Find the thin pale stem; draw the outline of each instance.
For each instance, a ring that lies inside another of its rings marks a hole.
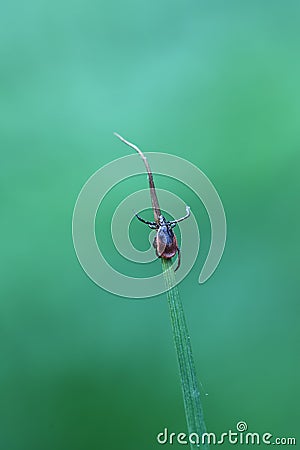
[[[140,149],[134,144],[128,141],[121,136],[117,133],[115,131],[114,135],[127,145],[134,149],[141,157],[145,165],[147,171],[149,183],[151,200],[153,209],[154,216],[156,223],[159,223],[159,217],[161,213],[156,192],[154,183],[153,176],[150,166],[146,157]]]
[[[183,307],[178,288],[175,284],[175,276],[171,260],[162,259],[162,265],[165,282],[167,290],[167,297],[169,308],[175,346],[179,368],[187,424],[188,430],[188,434],[195,433],[199,436],[201,441],[201,437],[206,431],[201,401],[198,381],[196,373],[189,334],[185,317]],[[206,450],[209,449],[208,443],[201,444],[203,445],[190,444],[192,450],[200,447]]]

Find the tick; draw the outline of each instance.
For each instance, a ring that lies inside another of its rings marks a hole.
[[[149,221],[145,220],[137,214],[135,214],[138,220],[149,226],[152,229],[156,229],[156,235],[153,242],[154,247],[158,258],[170,259],[178,254],[178,258],[176,270],[180,267],[181,258],[180,257],[180,250],[178,246],[177,240],[173,230],[177,223],[187,219],[190,215],[190,207],[186,205],[186,215],[179,219],[171,221],[167,221],[165,217],[161,213],[153,179],[153,175],[148,162],[145,156],[137,146],[131,143],[118,134],[114,133],[121,141],[135,150],[142,158],[146,168],[148,176],[152,206],[154,217],[154,221]]]

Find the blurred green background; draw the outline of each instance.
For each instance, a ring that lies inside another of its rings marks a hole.
[[[131,152],[111,135],[115,130],[139,144],[144,151],[162,151],[183,157],[200,167],[216,186],[225,207],[228,224],[227,246],[221,264],[212,278],[202,286],[196,282],[210,243],[209,218],[199,200],[181,184],[157,176],[157,186],[170,189],[189,203],[200,225],[203,244],[196,266],[180,286],[192,339],[198,374],[209,395],[203,399],[207,428],[217,434],[234,428],[239,419],[247,421],[250,431],[269,432],[276,436],[296,436],[299,429],[299,236],[299,223],[300,5],[298,1],[213,1],[115,2],[39,0],[26,2],[14,1],[2,3],[0,32],[1,62],[1,306],[1,393],[0,448],[4,450],[36,450],[157,449],[156,436],[165,426],[171,431],[186,431],[178,373],[165,295],[145,300],[132,300],[114,296],[98,288],[82,271],[73,248],[71,232],[72,211],[80,189],[89,176],[106,163]],[[114,208],[127,194],[146,187],[146,177],[137,177],[113,192],[103,211],[106,235]],[[114,266],[126,273],[140,272],[138,266],[121,259],[108,238],[105,250]],[[142,248],[144,235],[138,236],[138,245]],[[142,229],[133,223],[133,234]]]

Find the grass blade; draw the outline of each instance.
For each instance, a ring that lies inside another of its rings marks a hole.
[[[185,411],[188,431],[188,434],[195,433],[201,437],[206,432],[206,428],[204,420],[199,388],[192,351],[190,338],[183,309],[183,305],[180,297],[178,288],[175,284],[175,276],[171,260],[162,258],[162,265],[165,282],[167,289],[167,297],[169,308],[175,347],[178,361]],[[210,446],[206,443],[199,446],[203,449],[208,450]],[[195,444],[190,444],[192,450],[200,447]]]

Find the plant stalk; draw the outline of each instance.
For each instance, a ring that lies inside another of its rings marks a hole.
[[[166,291],[169,308],[175,348],[179,367],[180,378],[183,396],[186,419],[189,437],[192,433],[196,433],[200,439],[200,445],[194,444],[190,444],[192,450],[201,448],[205,450],[209,450],[209,445],[206,443],[201,444],[201,438],[206,429],[201,401],[198,381],[196,373],[190,338],[182,304],[178,288],[175,284],[176,280],[171,260],[162,258],[162,267],[167,291]]]

